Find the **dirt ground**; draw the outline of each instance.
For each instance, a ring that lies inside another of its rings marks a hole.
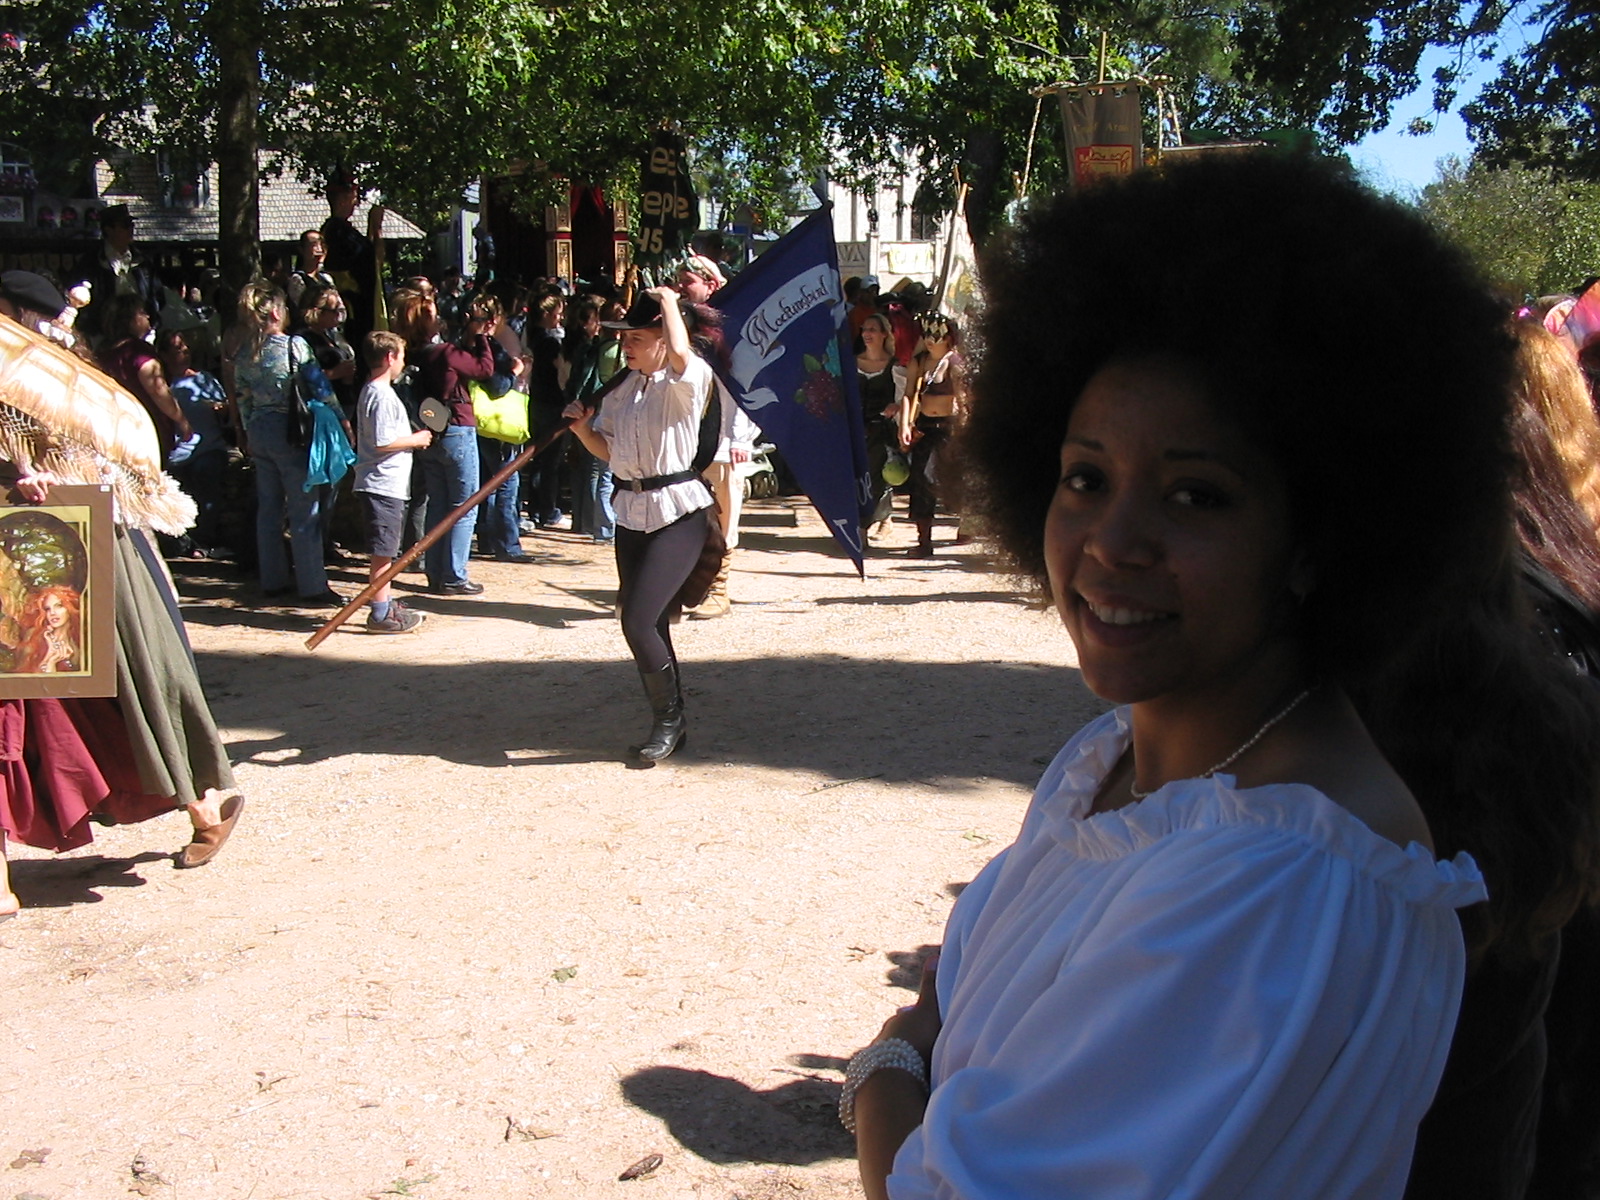
[[[0,928],[0,1200],[363,1198],[677,1197],[819,1200],[858,1195],[851,1145],[833,1114],[844,1061],[914,989],[920,957],[937,942],[954,895],[1014,833],[1036,775],[1069,733],[1101,707],[1081,688],[1061,626],[997,577],[979,547],[950,548],[946,523],[936,559],[907,559],[912,529],[898,522],[860,581],[801,503],[767,500],[746,509],[729,617],[678,626],[691,732],[687,747],[659,769],[628,770],[621,749],[645,733],[648,711],[609,608],[615,577],[609,550],[567,533],[525,538],[531,564],[475,563],[484,597],[415,599],[430,620],[403,639],[342,631],[309,653],[310,615],[267,606],[226,567],[202,562],[176,568],[199,665],[249,802],[235,837],[211,867],[177,873],[169,857],[188,837],[181,815],[96,833],[96,844],[60,858],[14,847],[13,882],[25,911]],[[660,1168],[631,1182],[618,1175],[653,1154]],[[363,577],[353,570],[332,573],[348,593]]]

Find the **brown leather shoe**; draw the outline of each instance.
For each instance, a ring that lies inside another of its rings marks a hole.
[[[220,810],[221,820],[212,826],[195,830],[191,842],[178,854],[175,864],[176,868],[192,868],[206,865],[216,856],[231,834],[244,805],[244,796],[233,796],[224,803]]]

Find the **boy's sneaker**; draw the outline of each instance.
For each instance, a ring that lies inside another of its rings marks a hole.
[[[409,609],[398,602],[391,602],[389,613],[385,618],[378,618],[369,610],[366,625],[367,632],[389,634],[399,634],[415,631],[425,620],[425,615]]]

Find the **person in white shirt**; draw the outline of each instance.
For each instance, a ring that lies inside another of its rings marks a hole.
[[[301,312],[304,297],[308,290],[336,287],[333,276],[325,269],[327,254],[326,242],[319,230],[307,230],[302,233],[299,244],[297,267],[289,276],[286,287],[286,292],[293,312]]]
[[[706,545],[712,497],[695,464],[702,424],[714,383],[712,368],[691,347],[676,292],[660,286],[642,293],[621,321],[605,323],[620,332],[626,372],[616,377],[601,396],[598,409],[575,399],[562,414],[572,420],[571,429],[593,455],[608,462],[613,473],[620,616],[623,632],[639,671],[654,718],[650,736],[629,750],[639,762],[650,765],[671,755],[683,741],[686,731],[678,667],[669,629],[679,593]]]
[[[399,553],[412,477],[413,452],[429,447],[432,437],[428,430],[413,431],[408,415],[393,386],[406,364],[406,345],[399,335],[385,331],[371,331],[363,343],[363,357],[372,375],[360,393],[357,404],[357,460],[354,485],[365,515],[370,555],[369,578],[376,582]],[[412,632],[421,625],[425,617],[392,598],[388,582],[372,594],[366,628],[371,632],[388,634]]]

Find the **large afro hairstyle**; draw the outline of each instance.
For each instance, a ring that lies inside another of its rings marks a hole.
[[[985,266],[986,307],[965,446],[970,498],[1012,568],[1047,588],[1042,534],[1059,475],[1059,449],[1076,399],[1095,372],[1118,357],[1179,356],[1194,366],[1216,407],[1280,463],[1289,491],[1292,525],[1316,572],[1317,585],[1302,609],[1305,648],[1323,676],[1355,683],[1443,605],[1501,579],[1510,548],[1508,399],[1515,355],[1500,303],[1487,292],[1462,254],[1442,241],[1415,211],[1367,190],[1337,163],[1262,152],[1176,164],[1082,189],[1033,210]]]

